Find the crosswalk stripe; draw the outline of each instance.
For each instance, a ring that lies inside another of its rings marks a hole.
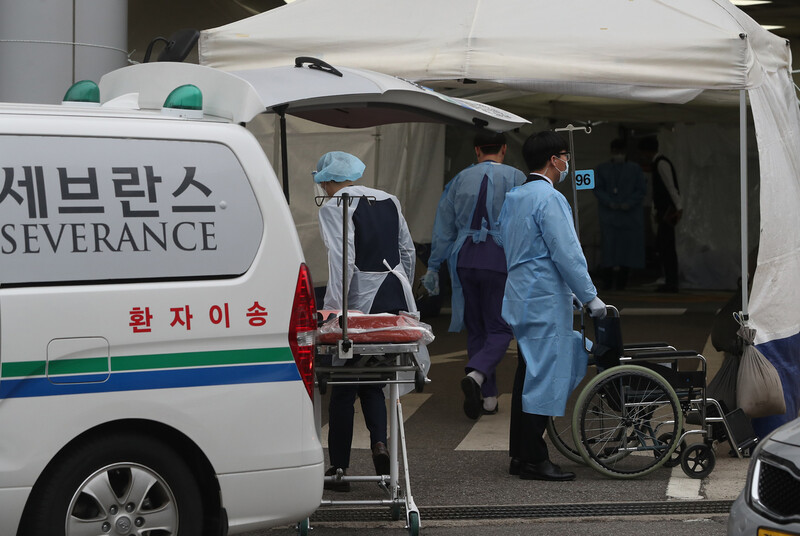
[[[369,449],[371,446],[369,432],[366,427],[360,405],[358,399],[354,407],[355,412],[354,421],[352,448]],[[432,395],[429,393],[410,393],[400,398],[405,423]],[[322,428],[321,435],[321,442],[324,448],[328,447],[327,441],[329,424],[325,424]],[[390,401],[386,400],[387,412],[390,410]],[[391,410],[395,410],[392,406]]]
[[[702,479],[694,479],[685,475],[680,465],[673,467],[667,488],[666,493],[668,499],[681,499],[685,500],[692,499],[702,499],[700,492],[701,485],[703,481]]]
[[[474,425],[455,450],[468,451],[507,451],[510,445],[508,440],[510,421],[511,394],[505,393],[498,397],[499,410],[497,414],[489,416],[482,416]]]

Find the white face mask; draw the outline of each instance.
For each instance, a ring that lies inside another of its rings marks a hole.
[[[564,170],[559,172],[560,173],[558,182],[560,183],[564,181],[566,179],[569,169],[569,162],[564,162],[565,164],[565,168]]]

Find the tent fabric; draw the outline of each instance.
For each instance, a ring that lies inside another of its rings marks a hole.
[[[605,1],[577,0],[512,2],[505,0],[338,0],[299,0],[293,3],[201,34],[199,49],[201,63],[224,69],[240,69],[270,66],[289,57],[320,54],[327,63],[364,67],[417,81],[470,80],[526,91],[550,91],[662,102],[686,102],[698,94],[695,90],[726,90],[757,87],[761,82],[765,66],[769,70],[785,63],[784,40],[753,27],[756,44],[741,23],[749,17],[725,0],[619,0]],[[363,17],[368,11],[370,24],[363,24]]]
[[[759,264],[753,285],[751,319],[757,331],[756,345],[778,369],[784,381],[796,381],[800,350],[800,247],[797,236],[800,200],[800,118],[790,76],[791,56],[787,41],[768,32],[727,0],[516,0],[298,0],[293,3],[241,21],[202,32],[199,47],[201,63],[227,70],[270,66],[304,54],[319,57],[330,63],[372,69],[420,82],[450,94],[503,106],[508,101],[522,108],[544,91],[552,102],[560,96],[596,98],[596,106],[633,101],[667,103],[725,102],[731,91],[748,90],[756,129],[760,163],[761,221]],[[787,396],[800,397],[800,385],[785,385]],[[797,402],[792,400],[784,420],[797,417]],[[587,109],[592,102],[580,102]]]
[[[757,268],[754,279],[750,311],[754,326],[757,330],[756,347],[777,369],[782,381],[787,410],[783,415],[762,418],[754,420],[754,428],[760,436],[797,416],[800,409],[800,233],[796,233],[800,225],[800,150],[800,111],[794,98],[794,86],[787,72],[777,71],[766,74],[765,84],[749,92],[756,130],[762,174],[761,201],[762,225]]]

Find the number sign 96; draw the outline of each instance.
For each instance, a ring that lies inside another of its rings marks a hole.
[[[590,169],[591,170],[576,170],[575,177],[576,189],[581,190],[594,189],[595,185],[594,175],[594,171]]]

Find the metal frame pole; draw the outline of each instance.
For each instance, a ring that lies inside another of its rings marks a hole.
[[[567,131],[569,138],[569,148],[571,155],[571,162],[569,167],[571,171],[570,176],[572,184],[573,196],[573,211],[575,231],[580,241],[579,214],[577,192],[577,186],[575,180],[575,174],[577,167],[575,153],[573,132],[576,130],[584,131],[586,134],[590,134],[592,130],[590,126],[575,127],[571,123],[566,126],[567,127],[554,129],[555,132]]]
[[[746,103],[747,95],[746,90],[740,90],[740,167],[741,227],[741,244],[742,318],[746,323],[749,318],[748,310],[749,288],[749,275],[748,271],[749,265],[748,258],[749,254],[748,247],[748,185],[747,162],[747,107]]]

